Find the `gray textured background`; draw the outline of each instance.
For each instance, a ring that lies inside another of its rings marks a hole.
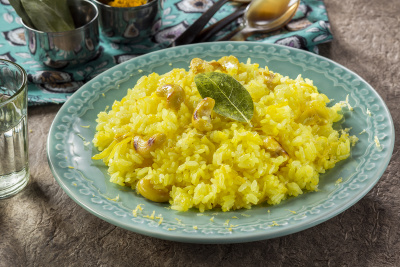
[[[326,222],[307,230],[287,236],[270,240],[242,244],[220,245],[208,245],[186,244],[160,240],[136,234],[114,226],[88,213],[68,197],[55,181],[48,166],[45,148],[47,135],[52,121],[60,106],[46,106],[29,108],[30,147],[31,181],[25,190],[13,198],[0,201],[0,266],[211,266],[400,266],[400,185],[399,150],[400,138],[397,138],[391,163],[377,185],[361,200],[348,210]],[[373,0],[325,0],[335,40],[331,43],[320,46],[321,54],[341,64],[359,74],[379,92],[389,108],[395,124],[396,131],[400,133],[400,89],[398,84],[400,79],[400,0],[377,1]]]

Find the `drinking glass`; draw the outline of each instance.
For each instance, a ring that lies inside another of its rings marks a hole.
[[[0,59],[0,199],[6,198],[16,194],[24,188],[28,182],[29,178],[28,147],[27,124],[27,76],[24,69],[18,65],[10,61],[4,59]]]

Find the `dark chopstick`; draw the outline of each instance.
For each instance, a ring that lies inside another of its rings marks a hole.
[[[191,43],[195,38],[198,33],[206,26],[209,21],[213,16],[228,0],[219,0],[205,12],[190,26],[176,39],[171,43],[170,47],[172,47]]]
[[[243,15],[245,11],[246,5],[243,5],[233,13],[219,21],[210,26],[203,30],[197,35],[193,41],[193,43],[205,42],[232,22],[237,19]]]

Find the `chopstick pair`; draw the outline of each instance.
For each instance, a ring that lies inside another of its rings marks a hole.
[[[232,22],[236,20],[244,14],[246,7],[246,5],[242,5],[233,13],[219,21],[201,31],[195,38],[192,43],[195,43],[206,42],[217,33],[223,29]]]
[[[224,28],[229,24],[244,14],[245,8],[248,6],[245,4],[240,5],[237,10],[230,15],[210,26],[205,29],[203,29],[215,13],[219,10],[221,1],[220,1],[208,10],[198,19],[190,26],[177,38],[171,43],[169,47],[173,47],[181,45],[193,43],[204,42],[208,40],[218,32]]]

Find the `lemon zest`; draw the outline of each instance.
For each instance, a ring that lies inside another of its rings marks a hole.
[[[137,212],[139,211],[143,211],[143,208],[140,206],[145,204],[143,204],[138,204],[134,210],[132,212],[134,217],[137,217]]]
[[[148,218],[154,220],[155,218],[155,210],[153,210],[152,214],[150,216],[148,215],[143,216],[144,218]]]
[[[106,197],[106,199],[110,200],[111,201],[115,201],[115,202],[119,201],[119,195],[115,196],[117,197],[111,199],[111,198]]]
[[[381,150],[382,150],[382,147],[379,140],[377,136],[374,137],[374,141],[375,143],[377,148]]]

